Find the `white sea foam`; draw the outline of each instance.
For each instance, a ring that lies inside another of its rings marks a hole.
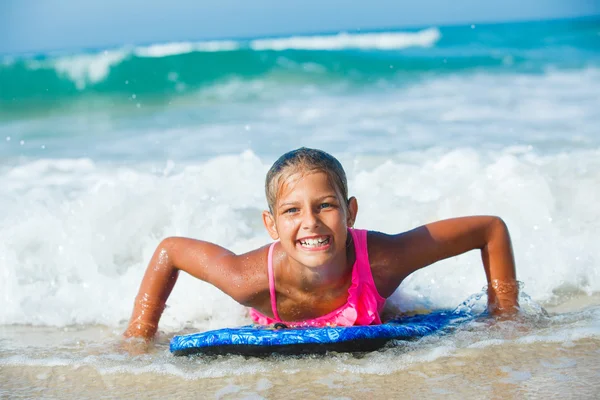
[[[262,39],[254,40],[250,42],[250,47],[255,50],[274,50],[278,51],[294,49],[295,50],[329,50],[358,49],[397,50],[412,47],[431,47],[441,38],[441,34],[438,28],[431,28],[415,32],[393,32],[352,34],[346,33],[341,33],[334,35],[304,36],[296,36],[284,38]]]
[[[129,55],[125,50],[107,50],[96,54],[83,54],[71,56],[65,56],[49,61],[58,72],[67,76],[76,83],[77,90],[84,90],[87,84],[100,82],[105,79],[109,72],[111,67],[120,63]]]
[[[132,51],[136,56],[143,57],[149,57],[158,58],[194,52],[209,52],[230,51],[239,49],[241,43],[234,41],[207,41],[203,42],[176,42],[137,47]]]
[[[239,48],[239,43],[234,41],[207,41],[205,42],[177,42],[136,47],[132,49],[125,47],[117,49],[105,50],[94,53],[85,53],[73,55],[63,55],[50,58],[46,60],[27,60],[26,64],[28,68],[33,70],[45,68],[54,69],[60,74],[67,77],[75,83],[78,90],[84,90],[88,85],[103,81],[109,75],[111,67],[119,64],[129,57],[134,56],[145,58],[159,58],[194,52],[214,52],[235,50]],[[10,62],[10,58],[6,58],[6,62]]]
[[[266,207],[261,188],[268,164],[249,151],[237,156],[218,157],[202,163],[168,167],[165,171],[147,172],[146,167],[115,167],[86,160],[39,160],[3,170],[0,183],[9,190],[0,195],[3,212],[0,233],[0,268],[4,285],[0,323],[26,323],[62,326],[77,323],[101,323],[114,325],[127,318],[145,267],[157,243],[166,236],[181,235],[210,240],[242,253],[270,241],[260,221],[260,211]],[[366,166],[364,157],[341,157],[348,170],[351,192],[359,198],[360,210],[357,226],[389,232],[399,232],[433,220],[469,214],[491,214],[503,216],[512,233],[520,280],[525,283],[525,291],[538,301],[547,301],[558,287],[568,287],[590,293],[600,291],[599,262],[591,232],[600,231],[600,209],[588,200],[600,196],[600,150],[583,150],[565,155],[539,155],[532,151],[515,152],[513,148],[497,152],[467,148],[450,151],[401,153]],[[485,280],[479,256],[474,252],[423,269],[408,278],[391,302],[401,309],[454,307],[469,295],[481,290]],[[209,328],[246,322],[244,309],[211,286],[182,275],[171,298],[163,322],[164,329],[178,329],[192,321],[195,326]]]

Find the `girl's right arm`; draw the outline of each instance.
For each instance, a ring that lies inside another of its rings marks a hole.
[[[129,325],[124,333],[124,337],[138,337],[149,340],[155,335],[160,317],[164,309],[166,301],[174,286],[180,270],[184,271],[197,278],[210,283],[240,302],[244,303],[244,297],[248,284],[237,272],[238,256],[223,247],[207,242],[187,238],[173,237],[162,241],[154,252],[146,271],[137,295]]]
[[[518,282],[516,278],[515,261],[509,232],[503,220],[494,216],[474,216],[437,221],[397,235],[373,234],[375,244],[369,247],[372,268],[375,267],[374,277],[378,283],[378,289],[384,297],[390,296],[405,278],[417,270],[434,263],[476,249],[480,250],[484,269],[488,285],[488,306],[491,313],[498,314],[515,314],[518,310]]]

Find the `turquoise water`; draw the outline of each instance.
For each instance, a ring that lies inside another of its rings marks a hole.
[[[340,33],[305,37],[259,38],[252,40],[166,43],[65,53],[28,55],[4,55],[0,64],[0,147],[1,157],[91,157],[95,159],[128,159],[134,162],[173,159],[184,160],[248,150],[271,157],[300,144],[299,135],[305,138],[322,129],[320,146],[343,152],[377,153],[452,144],[475,145],[537,144],[546,148],[597,145],[596,114],[600,50],[600,20],[594,19],[441,27],[396,31]],[[552,121],[552,116],[566,114],[564,121]],[[571,124],[582,124],[571,137]],[[363,127],[356,124],[353,117],[362,118]],[[354,146],[349,143],[355,140],[364,144]]]
[[[596,67],[600,64],[598,28],[600,21],[592,19],[581,20],[446,27],[407,31],[355,32],[308,37],[264,38],[250,40],[154,44],[145,46],[91,50],[69,53],[3,56],[0,68],[0,104],[3,118],[10,118],[13,112],[45,111],[82,103],[94,108],[151,102],[161,104],[195,93],[199,90],[234,80],[245,82],[259,80],[272,85],[298,86],[312,84],[331,86],[346,84],[349,90],[384,84],[394,86],[438,76],[484,72],[499,74],[531,73],[542,74],[549,69],[568,70]],[[135,101],[129,101],[135,93]]]

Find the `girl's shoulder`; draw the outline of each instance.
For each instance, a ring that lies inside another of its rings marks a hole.
[[[234,260],[236,275],[236,279],[242,290],[237,301],[246,306],[253,307],[257,302],[262,304],[264,296],[269,297],[268,260],[268,255],[270,244],[268,244],[244,253],[236,254]]]
[[[235,270],[244,275],[249,279],[267,279],[267,275],[268,255],[270,244],[268,244],[244,253],[235,254],[232,261],[235,266]]]
[[[407,243],[403,238],[403,234],[388,234],[377,231],[367,230],[367,248],[370,266],[374,282],[379,292],[382,297],[388,297],[395,291],[402,281],[407,276],[412,272],[406,263],[407,247]]]
[[[383,253],[387,254],[389,251],[394,249],[398,244],[400,242],[399,237],[402,234],[389,234],[374,230],[366,230],[366,239],[370,258],[372,255],[376,257]]]
[[[372,230],[367,230],[366,233],[369,256],[372,263],[387,263],[396,262],[395,257],[401,256],[405,251],[410,249],[414,244],[414,238],[410,236],[411,231],[403,232],[395,234],[390,234]]]

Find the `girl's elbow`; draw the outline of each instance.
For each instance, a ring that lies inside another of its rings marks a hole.
[[[174,254],[181,251],[187,247],[186,240],[190,240],[183,237],[172,236],[162,239],[158,246],[158,250],[162,250],[167,252],[170,254]]]
[[[494,230],[501,230],[508,231],[508,228],[505,222],[501,217],[497,216],[489,216],[490,221],[489,222],[489,227]]]
[[[166,251],[168,252],[173,250],[175,248],[178,237],[168,237],[163,239],[162,239],[158,246],[157,247],[157,252]]]
[[[504,220],[501,217],[497,216],[492,216],[492,222],[491,220],[492,229],[497,230],[495,231],[501,232],[508,233],[508,227]]]
[[[508,227],[504,220],[498,216],[491,216],[486,230],[486,242],[488,246],[492,241],[500,240],[510,240],[510,236],[509,232]]]
[[[176,255],[178,251],[180,238],[176,237],[167,237],[160,242],[155,251],[154,257],[155,259],[154,261],[156,265],[160,265],[164,266],[175,267],[175,261]]]

